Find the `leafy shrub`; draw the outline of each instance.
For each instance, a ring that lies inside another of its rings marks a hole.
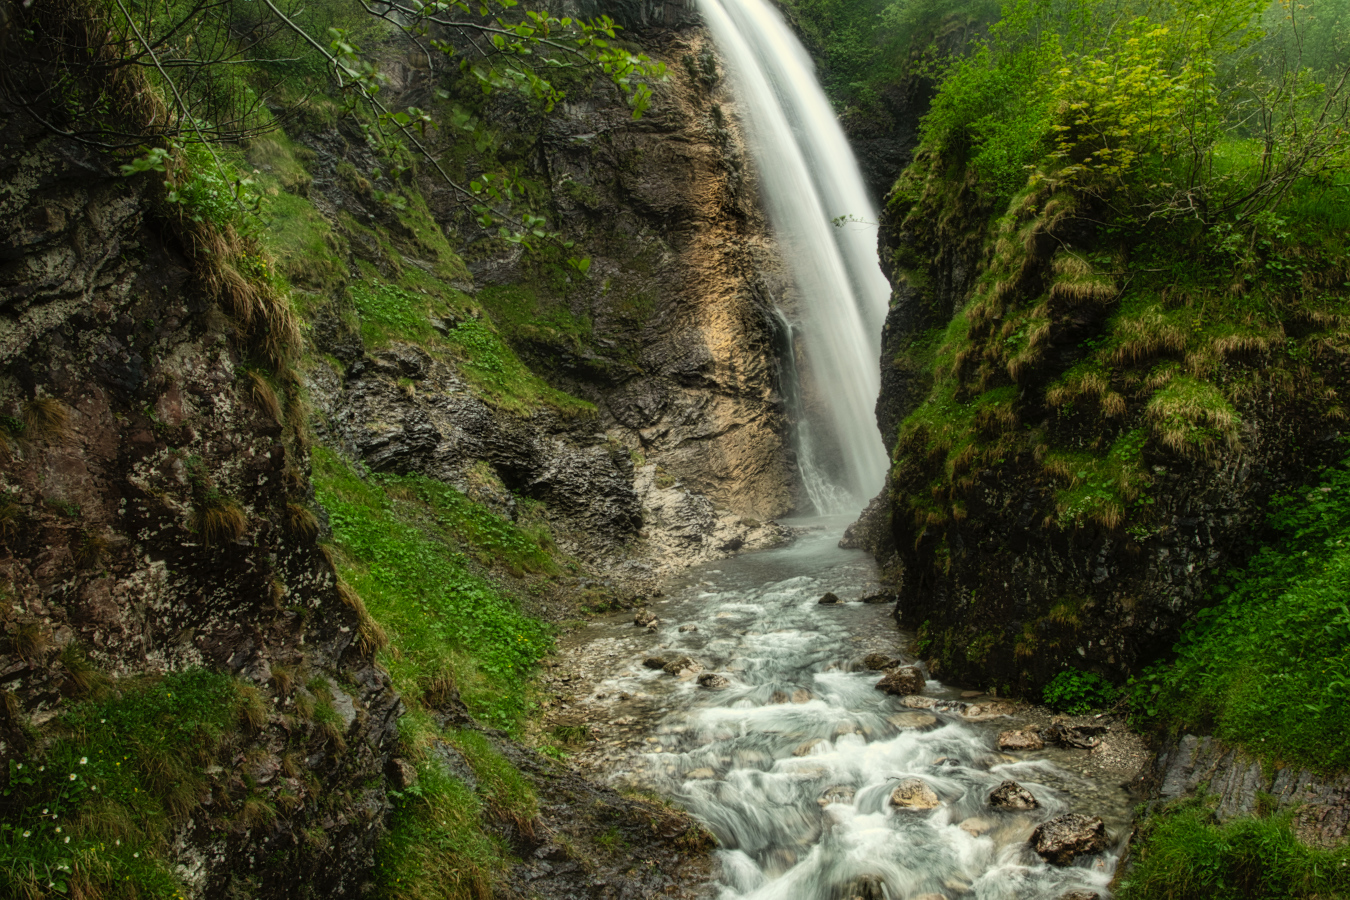
[[[1095,709],[1107,707],[1114,703],[1119,693],[1118,689],[1106,679],[1098,674],[1074,669],[1068,669],[1056,675],[1044,688],[1042,697],[1045,704],[1053,709],[1074,715],[1083,715]]]

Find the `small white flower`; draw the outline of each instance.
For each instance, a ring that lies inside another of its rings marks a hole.
[[[45,765],[41,766],[40,766],[38,771],[41,772],[45,771]]]
[[[91,791],[95,791],[96,792],[98,790],[97,785],[91,785],[90,788]]]
[[[75,773],[71,773],[69,776],[69,780],[74,781],[72,780],[76,780],[76,776],[77,777]]]
[[[81,757],[80,761],[80,765],[85,765],[88,761],[87,757]]]
[[[65,837],[63,842],[67,844],[68,844],[70,840],[70,836],[66,836],[68,837]]]
[[[16,767],[17,769],[21,769],[23,768],[23,764],[22,763],[18,763]]]
[[[44,815],[48,813],[48,809],[47,808],[43,808],[42,813]]]
[[[120,846],[120,839],[116,839],[115,841],[115,845],[118,846]]]
[[[27,830],[26,829],[23,833],[23,837],[27,837],[31,835],[31,831]]]
[[[58,826],[58,827],[54,828],[56,833],[60,833],[62,832],[62,828]]]
[[[106,723],[106,718],[99,719],[101,724]]]
[[[139,852],[132,853],[134,858],[139,858]]]

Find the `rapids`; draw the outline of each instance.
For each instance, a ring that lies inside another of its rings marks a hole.
[[[654,633],[633,626],[631,615],[594,622],[575,638],[604,650],[608,671],[596,682],[590,703],[636,718],[641,752],[611,753],[594,763],[613,782],[669,796],[704,822],[721,844],[722,877],[715,889],[721,899],[828,900],[847,897],[1054,900],[1069,890],[1086,889],[1106,896],[1119,848],[1060,870],[1041,861],[1026,843],[1036,824],[1067,810],[1103,817],[1114,842],[1126,835],[1131,803],[1119,783],[1099,785],[1070,769],[1087,751],[1049,750],[1011,755],[995,751],[997,733],[1016,726],[1007,716],[974,722],[962,715],[961,693],[929,680],[925,694],[941,701],[936,709],[915,710],[874,689],[880,673],[861,669],[861,656],[875,650],[895,654],[898,638],[888,605],[855,602],[876,590],[875,566],[867,554],[837,547],[844,519],[816,520],[793,545],[719,561],[685,572],[650,609],[662,618]],[[653,653],[670,660],[686,655],[730,682],[720,691],[699,686],[696,675],[678,677],[642,666]],[[932,810],[897,810],[887,801],[898,780],[915,776],[924,780],[942,801]],[[1008,778],[1033,792],[1041,808],[1017,813],[990,809],[987,795]],[[846,602],[826,607],[817,602],[827,590]]]

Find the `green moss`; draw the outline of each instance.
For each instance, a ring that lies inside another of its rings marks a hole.
[[[490,326],[480,320],[468,320],[461,323],[447,335],[446,342],[458,358],[460,370],[484,399],[503,409],[524,413],[532,411],[542,405],[548,405],[567,415],[589,416],[595,413],[594,405],[553,388],[530,370]]]
[[[539,813],[537,796],[533,787],[526,778],[505,759],[480,732],[462,729],[446,732],[446,740],[463,754],[479,782],[479,792],[496,816],[508,819],[520,827],[528,829]]]
[[[267,225],[264,235],[265,243],[278,261],[278,267],[292,285],[312,291],[330,292],[340,286],[347,278],[346,249],[342,240],[307,199],[290,193],[280,193],[268,200],[265,213]]]

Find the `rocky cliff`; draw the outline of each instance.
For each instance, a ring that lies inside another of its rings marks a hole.
[[[487,604],[473,616],[574,616],[577,602],[622,603],[672,568],[786,538],[769,520],[794,508],[798,487],[780,388],[775,298],[792,299],[761,214],[715,54],[684,7],[625,8],[637,42],[670,68],[641,121],[600,85],[579,84],[558,115],[543,119],[502,100],[496,157],[524,166],[561,227],[592,260],[584,279],[476,230],[471,211],[429,173],[389,180],[353,126],[312,97],[285,112],[294,124],[221,153],[227,164],[254,171],[264,200],[263,228],[216,222],[160,184],[200,188],[207,164],[126,177],[118,169],[128,158],[62,134],[11,90],[1,112],[0,211],[13,226],[0,240],[4,572],[0,755],[9,766],[5,813],[10,886],[33,892],[44,879],[79,893],[121,878],[195,896],[364,896],[418,879],[453,882],[469,897],[498,886],[530,896],[647,896],[705,880],[707,837],[682,814],[597,787],[476,719],[503,683],[513,692],[500,721],[522,737],[528,652],[499,671],[452,635],[465,623],[426,609],[426,595]],[[391,586],[349,516],[330,507],[365,489],[457,583]],[[378,54],[392,90],[411,103],[445,85],[412,48],[391,40]],[[6,16],[44,34],[99,38],[71,24],[90,9],[72,3]],[[108,90],[132,126],[146,125],[148,82]],[[437,519],[411,499],[423,484],[450,485]],[[54,54],[28,71],[64,64],[41,40],[21,52]],[[423,604],[416,617],[400,619],[401,602]],[[438,149],[455,150],[449,127]]]

